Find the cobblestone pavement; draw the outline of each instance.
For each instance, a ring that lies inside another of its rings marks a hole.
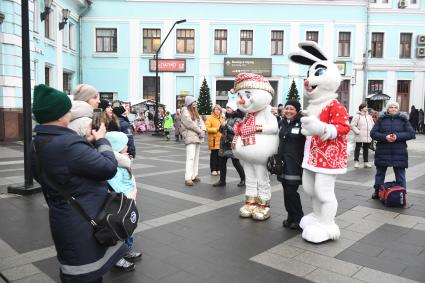
[[[105,282],[320,282],[425,282],[425,135],[409,143],[410,166],[407,171],[408,187],[408,207],[404,209],[389,209],[370,199],[375,169],[354,169],[350,160],[348,173],[338,177],[336,191],[339,204],[337,220],[342,232],[340,240],[317,245],[310,244],[302,240],[299,233],[283,228],[281,223],[286,217],[281,186],[273,176],[272,217],[268,221],[260,222],[238,218],[238,210],[242,203],[244,190],[237,188],[238,177],[230,161],[227,188],[215,188],[210,185],[218,179],[209,175],[209,154],[204,144],[201,151],[200,172],[202,182],[192,187],[184,187],[185,148],[182,143],[149,136],[136,136],[138,156],[133,169],[139,186],[138,206],[141,211],[141,219],[135,235],[135,247],[144,250],[143,260],[138,263],[134,272],[128,273],[109,272],[104,278]],[[0,282],[58,282],[58,264],[48,224],[48,210],[41,194],[25,197],[7,194],[7,185],[23,182],[23,156],[21,143],[0,144]],[[304,213],[311,212],[311,205],[305,194],[301,191]],[[392,180],[393,175],[386,180]]]

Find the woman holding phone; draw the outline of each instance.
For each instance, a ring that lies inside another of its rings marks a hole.
[[[378,194],[380,186],[384,183],[386,171],[388,167],[393,167],[394,173],[396,178],[396,182],[403,187],[406,188],[405,170],[408,166],[408,154],[406,140],[415,139],[415,132],[408,120],[407,114],[399,112],[399,104],[396,102],[389,102],[386,106],[386,111],[379,117],[371,131],[371,138],[377,141],[375,156],[375,162],[376,170],[374,190],[375,189],[371,199],[377,199],[379,198]]]

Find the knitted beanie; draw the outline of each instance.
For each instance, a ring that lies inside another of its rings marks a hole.
[[[396,106],[399,110],[400,106],[399,108],[399,103],[398,103],[394,101],[391,101],[386,104],[386,108],[387,112],[388,110],[391,106]]]
[[[33,104],[32,111],[34,115],[37,122],[41,124],[57,120],[69,112],[72,106],[71,100],[69,98],[66,94],[60,91],[50,87],[43,84],[39,84],[34,89]]]
[[[117,106],[119,107],[114,107],[113,109],[113,113],[118,116],[122,116],[122,114],[126,111],[124,107],[122,106]]]
[[[239,73],[235,79],[234,88],[234,92],[237,92],[242,89],[260,89],[264,90],[268,92],[273,96],[275,92],[274,91],[274,90],[267,79],[260,75],[252,73]]]
[[[93,86],[86,84],[78,84],[73,91],[73,94],[74,100],[84,101],[86,102],[90,100],[91,98],[95,98],[98,94],[98,92]]]
[[[192,96],[186,96],[185,99],[185,105],[186,107],[190,106],[193,102],[196,102],[196,99]]]
[[[110,103],[108,100],[103,100],[103,98],[100,102],[98,107],[102,109],[104,112],[106,108],[111,107],[112,107],[111,101]]]
[[[110,143],[114,152],[121,152],[127,144],[128,143],[128,139],[127,135],[121,132],[116,131],[112,131],[106,133],[105,137]]]
[[[285,104],[285,108],[288,104],[289,105],[293,106],[296,110],[298,113],[301,109],[301,105],[298,101],[294,100],[288,100]]]

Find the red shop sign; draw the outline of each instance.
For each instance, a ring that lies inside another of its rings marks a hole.
[[[186,60],[184,59],[158,59],[158,72],[186,72]],[[150,72],[155,72],[156,70],[156,60],[152,59],[150,59]]]

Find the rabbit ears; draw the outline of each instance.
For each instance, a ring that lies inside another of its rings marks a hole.
[[[319,61],[326,61],[327,59],[323,52],[318,46],[316,42],[312,41],[304,41],[306,42],[301,42],[297,45],[301,48],[301,51],[293,52],[292,51],[289,55],[289,59],[295,63],[311,66],[312,65],[316,62]]]

